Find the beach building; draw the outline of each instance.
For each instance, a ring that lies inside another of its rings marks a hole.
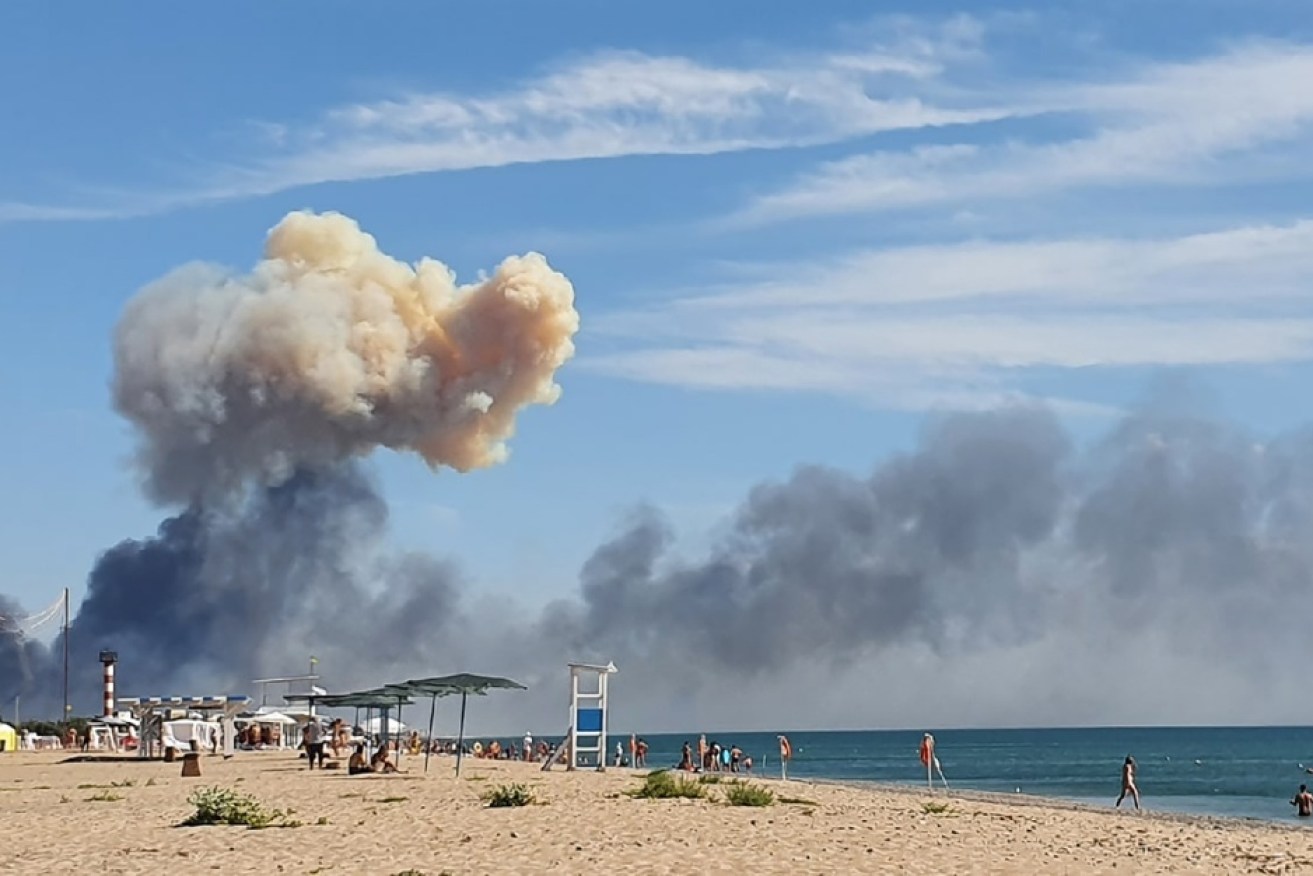
[[[0,723],[0,752],[12,752],[18,750],[18,736],[14,727],[5,723]]]

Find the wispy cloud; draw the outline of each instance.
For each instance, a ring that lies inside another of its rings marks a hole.
[[[192,189],[159,195],[161,210],[182,203],[262,195],[305,185],[519,164],[646,155],[693,155],[826,144],[887,131],[974,123],[1008,116],[1017,110],[956,87],[952,70],[979,60],[980,24],[960,16],[935,23],[906,23],[890,32],[886,41],[808,54],[776,52],[768,65],[711,64],[688,57],[609,52],[575,61],[501,91],[472,95],[435,91],[334,108],[309,123],[255,122],[260,148],[244,156],[229,156]],[[0,219],[94,218],[106,212],[137,213],[141,207],[71,208],[0,204]]]
[[[1313,221],[1278,227],[1249,227],[1156,241],[1120,239],[966,243],[853,253],[827,263],[751,265],[735,272],[735,281],[683,296],[662,307],[594,319],[590,330],[634,346],[584,361],[584,367],[632,379],[693,387],[827,392],[907,407],[964,406],[1022,391],[1029,369],[1268,364],[1313,361],[1313,310],[1307,302],[1306,280],[1313,265]]]
[[[944,81],[945,58],[960,58],[962,41],[976,38],[959,25],[946,25],[916,41],[852,51],[787,57],[769,66],[730,66],[706,64],[686,57],[617,52],[594,56],[503,92],[471,97],[437,92],[335,109],[306,131],[284,132],[283,138],[294,145],[291,154],[269,160],[231,183],[240,190],[281,188],[310,183],[526,163],[655,154],[702,154],[827,143],[890,130],[969,123],[1007,116],[1012,110],[953,93]]]
[[[1269,147],[1307,148],[1313,126],[1313,92],[1296,84],[1313,80],[1313,46],[1256,42],[1192,62],[1150,66],[1114,82],[1062,84],[1027,83],[1024,92],[1004,100],[1064,113],[1086,129],[1082,135],[1060,139],[1015,139],[1004,142],[941,142],[900,151],[876,151],[826,163],[777,190],[758,197],[730,220],[736,225],[796,218],[1016,197],[1079,187],[1142,184],[1224,183],[1277,171],[1252,161],[1254,151]]]
[[[1245,226],[1165,239],[1094,238],[1010,241],[973,240],[898,248],[862,250],[796,264],[748,264],[728,267],[733,279],[706,292],[687,294],[679,305],[684,308],[730,308],[780,306],[885,305],[989,299],[1020,300],[1081,308],[1103,305],[1239,304],[1247,309],[1308,300],[1308,277],[1313,275],[1313,219],[1282,225]]]
[[[0,223],[17,222],[85,221],[105,219],[123,218],[131,214],[131,210],[125,206],[93,207],[43,205],[16,201],[0,201]]]

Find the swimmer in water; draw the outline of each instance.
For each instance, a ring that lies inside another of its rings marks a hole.
[[[1313,795],[1307,789],[1306,785],[1300,784],[1298,792],[1290,802],[1297,807],[1297,815],[1302,818],[1313,816]]]

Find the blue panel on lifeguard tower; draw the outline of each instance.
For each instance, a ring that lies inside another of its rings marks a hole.
[[[577,725],[576,732],[581,734],[590,733],[601,733],[603,721],[603,709],[578,709],[577,714]]]

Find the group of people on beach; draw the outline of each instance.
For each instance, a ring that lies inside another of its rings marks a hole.
[[[397,772],[398,768],[388,745],[379,745],[372,755],[367,758],[365,754],[366,742],[355,741],[357,728],[349,728],[342,719],[334,719],[327,732],[317,718],[311,717],[301,728],[301,747],[306,754],[307,768],[313,770],[317,762],[321,770],[327,768],[326,747],[332,751],[334,758],[340,758],[343,750],[349,747],[352,751],[347,764],[348,774]]]
[[[678,769],[685,771],[751,773],[754,760],[736,745],[723,745],[715,739],[709,742],[704,734],[699,737],[695,762],[693,748],[687,740],[683,744]]]

